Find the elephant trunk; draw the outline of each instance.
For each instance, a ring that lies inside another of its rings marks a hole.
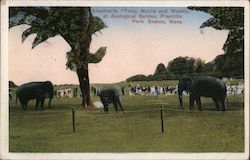
[[[180,105],[181,109],[183,109],[183,93],[182,95],[183,90],[178,87],[178,93]]]

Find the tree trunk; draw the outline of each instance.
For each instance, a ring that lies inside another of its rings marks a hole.
[[[91,106],[90,91],[89,78],[88,67],[84,67],[86,68],[77,68],[77,73],[80,84],[80,88],[82,93],[82,100],[81,107],[86,107]]]
[[[92,34],[90,31],[90,26],[92,19],[91,10],[92,9],[88,8],[89,18],[90,21],[88,25],[87,31],[83,28],[83,32],[82,30],[79,34],[80,39],[79,37],[78,41],[80,43],[76,43],[76,47],[78,48],[79,46],[80,50],[80,57],[81,65],[78,65],[77,70],[77,74],[79,79],[81,92],[82,92],[82,101],[81,108],[86,107],[92,107],[90,96],[90,86],[89,81],[88,64],[89,62],[88,57],[90,46],[90,45],[92,38]],[[87,24],[81,24],[81,26],[84,26]],[[83,22],[82,20],[81,22]]]

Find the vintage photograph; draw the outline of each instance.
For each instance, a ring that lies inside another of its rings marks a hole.
[[[137,3],[86,3],[52,5],[44,4],[22,5],[8,2],[4,5],[7,17],[5,26],[7,45],[7,55],[6,66],[8,89],[7,103],[0,106],[7,108],[8,120],[6,118],[8,143],[7,147],[8,155],[2,154],[7,157],[12,154],[17,157],[22,153],[21,157],[34,153],[38,153],[47,157],[46,153],[68,153],[60,159],[68,159],[70,155],[82,153],[85,159],[90,155],[87,159],[131,159],[135,158],[178,159],[204,159],[204,154],[209,154],[205,159],[249,159],[249,134],[248,130],[249,120],[246,116],[249,111],[249,74],[249,59],[249,24],[249,4],[241,0],[231,4],[219,3],[194,3],[170,5],[166,3],[159,4],[145,3],[141,6]],[[140,157],[132,155],[136,153],[141,153]]]

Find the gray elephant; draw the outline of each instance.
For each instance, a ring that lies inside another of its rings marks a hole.
[[[227,97],[226,92],[227,92],[225,83],[220,79],[214,77],[208,76],[198,76],[192,77],[184,76],[179,80],[178,87],[178,92],[180,105],[183,110],[183,107],[182,92],[185,91],[189,92],[190,108],[190,110],[193,110],[194,102],[195,100],[200,111],[202,110],[201,102],[200,97],[211,97],[215,103],[216,105],[217,110],[226,111],[227,109],[227,103],[226,105]],[[222,107],[220,109],[220,103]]]
[[[43,108],[45,98],[49,98],[49,109],[51,105],[51,101],[53,97],[54,91],[53,85],[50,81],[46,81],[44,82],[32,82],[24,84],[18,87],[16,91],[16,95],[20,102],[22,106],[23,110],[26,110],[27,106],[29,100],[36,99],[36,109],[35,107],[36,111],[40,105],[41,109]]]
[[[120,101],[119,94],[119,90],[113,88],[109,88],[107,89],[103,89],[97,94],[100,98],[100,99],[104,106],[104,111],[107,112],[108,110],[108,105],[112,103],[113,103],[114,106],[116,111],[120,110],[123,111],[123,108]]]

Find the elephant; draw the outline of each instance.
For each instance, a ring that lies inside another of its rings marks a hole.
[[[195,77],[188,76],[184,76],[179,80],[178,87],[178,92],[180,105],[183,110],[182,92],[185,91],[189,92],[190,110],[190,111],[194,109],[193,106],[194,106],[194,102],[195,100],[200,111],[202,111],[202,109],[200,97],[211,97],[215,103],[216,107],[217,110],[226,111],[227,111],[227,95],[226,93],[227,91],[225,83],[220,79],[210,76],[193,76]],[[222,107],[220,109],[220,102]]]
[[[41,110],[43,107],[45,98],[49,98],[49,109],[51,106],[51,101],[53,97],[54,91],[53,85],[50,81],[46,81],[44,82],[32,82],[20,85],[17,89],[16,91],[16,95],[20,102],[22,106],[23,110],[26,110],[27,106],[29,100],[36,99],[36,105],[35,110],[37,110],[40,104]]]
[[[119,94],[119,90],[113,88],[109,88],[107,89],[103,89],[97,94],[100,98],[100,99],[103,104],[105,113],[106,112],[108,112],[108,105],[112,103],[113,103],[113,105],[116,111],[120,110],[123,111],[124,111],[120,101]]]

